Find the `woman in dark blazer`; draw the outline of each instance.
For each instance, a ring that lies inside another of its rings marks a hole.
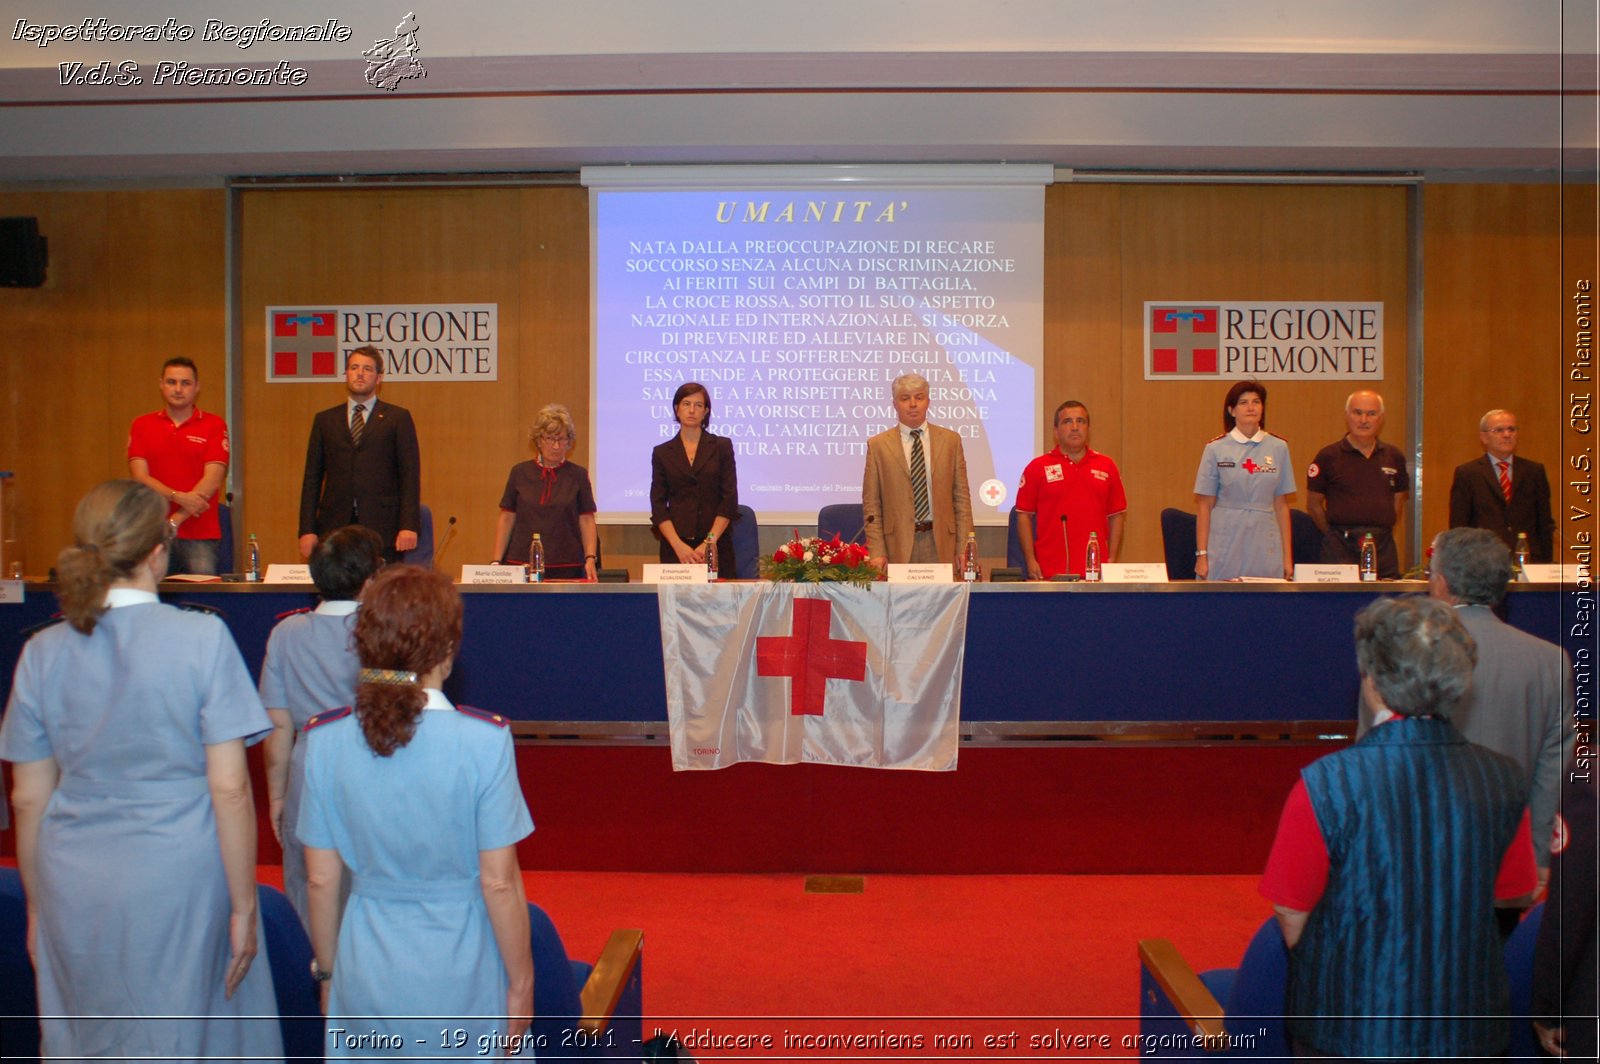
[[[705,431],[711,416],[711,401],[705,386],[691,381],[679,386],[673,398],[674,417],[681,427],[677,435],[652,450],[651,520],[661,541],[660,556],[662,563],[705,564],[707,539],[714,540],[719,578],[732,578],[737,570],[732,538],[722,534],[737,515],[738,502],[734,447],[731,439]]]

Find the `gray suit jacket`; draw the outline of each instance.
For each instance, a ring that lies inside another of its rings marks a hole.
[[[886,557],[892,564],[909,562],[915,536],[915,509],[908,461],[896,426],[869,439],[863,485],[863,512],[867,545],[871,557]],[[931,506],[934,538],[940,562],[953,562],[973,525],[970,495],[961,437],[952,430],[928,424],[928,462],[932,480]]]
[[[1478,646],[1472,689],[1454,713],[1454,724],[1468,740],[1512,758],[1530,777],[1530,821],[1537,862],[1540,868],[1549,867],[1552,823],[1557,806],[1563,768],[1572,753],[1576,735],[1571,723],[1574,695],[1571,661],[1566,651],[1503,622],[1487,606],[1460,606],[1456,613]]]

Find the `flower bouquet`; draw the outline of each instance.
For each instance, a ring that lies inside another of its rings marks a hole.
[[[763,558],[760,566],[761,576],[773,582],[846,582],[866,586],[880,577],[880,569],[868,564],[868,549],[860,544],[843,542],[837,534],[830,541],[814,537],[801,538],[796,530],[793,539],[776,550],[770,558]]]

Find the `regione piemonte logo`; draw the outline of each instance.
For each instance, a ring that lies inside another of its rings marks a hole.
[[[336,311],[332,308],[308,309],[297,308],[290,310],[275,310],[272,314],[268,381],[330,379],[340,377],[336,336]]]
[[[420,51],[418,40],[419,25],[413,12],[408,12],[395,29],[394,37],[376,40],[372,47],[361,52],[366,63],[365,81],[374,87],[393,92],[402,80],[425,77],[427,72],[417,57]]]
[[[1185,375],[1218,374],[1219,305],[1170,304],[1150,306],[1147,332],[1149,347],[1147,358],[1151,375],[1174,374]]]

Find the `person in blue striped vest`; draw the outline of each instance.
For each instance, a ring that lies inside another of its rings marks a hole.
[[[1438,601],[1409,597],[1376,601],[1356,615],[1355,634],[1363,694],[1374,711],[1374,725],[1357,743],[1308,765],[1287,799],[1259,890],[1274,906],[1291,955],[1285,1015],[1299,1055],[1402,1059],[1496,1055],[1506,1050],[1510,1037],[1507,975],[1494,904],[1529,895],[1537,888],[1523,774],[1513,760],[1467,742],[1450,722],[1450,713],[1470,687],[1477,646],[1451,610]]]

